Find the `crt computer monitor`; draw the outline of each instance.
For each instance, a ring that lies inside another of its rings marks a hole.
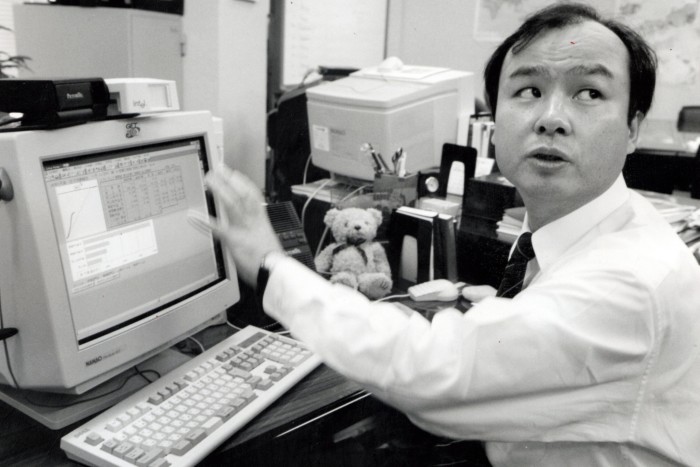
[[[210,324],[239,299],[235,268],[211,234],[195,228],[188,220],[190,210],[203,215],[216,215],[216,205],[205,188],[204,175],[221,158],[209,112],[176,112],[126,119],[95,122],[59,129],[0,133],[0,164],[13,185],[14,199],[0,203],[0,298],[2,326],[18,328],[18,334],[6,340],[9,369],[0,344],[0,383],[37,391],[81,394]]]

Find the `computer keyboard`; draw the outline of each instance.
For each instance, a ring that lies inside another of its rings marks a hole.
[[[252,326],[248,326],[164,376],[137,391],[126,399],[61,438],[61,447],[70,458],[89,465],[104,466],[139,466],[164,467],[196,464],[319,365],[320,359],[299,342]]]

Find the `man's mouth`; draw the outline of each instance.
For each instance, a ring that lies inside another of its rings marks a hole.
[[[541,147],[533,150],[528,153],[528,157],[537,161],[544,164],[555,164],[564,162],[568,162],[569,159],[565,153],[557,149],[548,147]]]
[[[535,159],[547,162],[557,162],[564,161],[564,159],[558,155],[552,154],[536,153],[531,156],[531,157],[536,158]]]

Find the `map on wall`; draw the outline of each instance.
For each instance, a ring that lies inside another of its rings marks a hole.
[[[697,83],[700,76],[700,22],[698,12],[700,0],[668,0],[651,2],[640,0],[618,0],[618,15],[622,21],[632,27],[644,37],[655,50],[659,62],[658,79],[661,84],[674,85],[689,85]]]
[[[587,3],[595,7],[605,16],[612,16],[633,28],[643,36],[656,51],[659,62],[658,82],[663,85],[692,85],[698,83],[700,78],[700,17],[700,0],[667,0],[659,1],[637,0],[588,0]],[[487,41],[500,41],[513,32],[528,15],[553,2],[545,0],[478,0],[475,18],[475,39]]]
[[[474,29],[477,40],[488,40],[500,42],[517,29],[528,15],[554,2],[550,0],[479,0],[476,8],[475,23]],[[587,3],[595,7],[602,13],[607,15],[613,13],[615,1],[605,0],[588,0]]]

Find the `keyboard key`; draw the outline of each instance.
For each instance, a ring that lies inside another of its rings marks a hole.
[[[136,464],[137,460],[145,454],[145,453],[142,449],[138,448],[135,448],[129,452],[124,458],[124,460],[133,464]]]
[[[132,450],[134,449],[134,446],[130,443],[126,442],[122,442],[113,450],[113,454],[118,457],[123,458]]]
[[[109,439],[104,442],[100,447],[101,450],[107,452],[111,454],[113,451],[119,444],[116,440],[112,439]]]
[[[171,450],[171,453],[176,455],[181,456],[188,452],[192,447],[193,445],[191,441],[185,439],[181,439],[181,440],[175,443]]]
[[[142,455],[136,462],[136,466],[151,466],[154,461],[161,458],[165,455],[162,449],[156,448],[149,450]]]

